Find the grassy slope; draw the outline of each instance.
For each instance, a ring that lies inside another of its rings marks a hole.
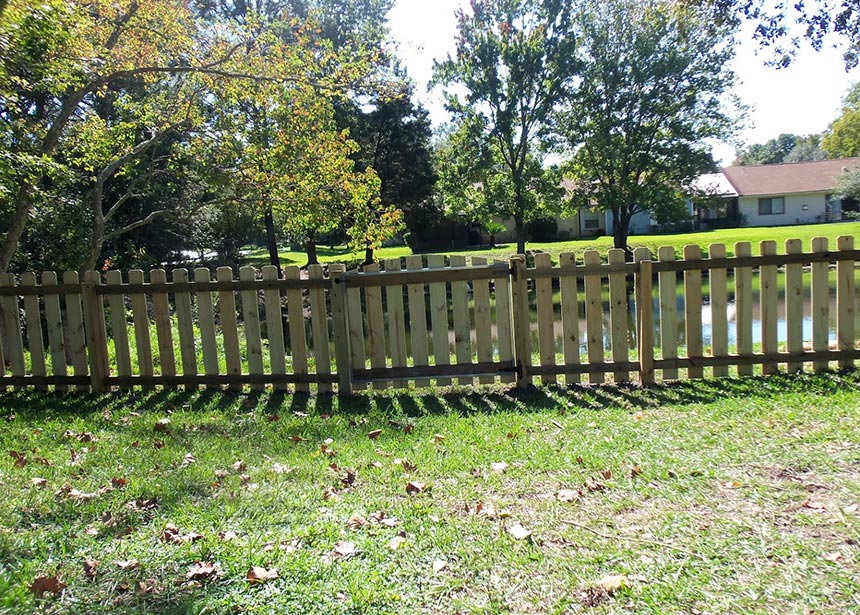
[[[836,248],[836,237],[844,235],[860,236],[860,222],[760,228],[725,229],[672,235],[633,235],[628,242],[631,248],[642,246],[650,248],[655,255],[660,246],[674,246],[677,255],[682,254],[685,245],[696,244],[706,251],[711,242],[726,244],[729,257],[733,255],[734,242],[748,241],[753,243],[753,253],[758,254],[758,243],[764,240],[777,240],[779,253],[784,253],[785,240],[800,238],[803,242],[804,250],[811,251],[811,239],[815,237],[828,237],[831,250]],[[574,252],[581,257],[583,250],[595,249],[605,255],[612,246],[612,237],[600,237],[548,243],[535,242],[527,244],[528,250],[538,250],[552,253],[556,262],[559,254],[566,252]],[[320,246],[318,250],[321,262],[353,262],[363,257],[343,247],[332,249]],[[501,259],[506,258],[515,252],[515,244],[507,244],[494,249],[481,249],[451,252],[468,256],[484,256]],[[397,258],[411,254],[410,248],[400,246],[380,249],[376,258]],[[284,251],[280,254],[284,265],[303,265],[307,262],[304,253]],[[257,250],[248,257],[252,263],[261,264],[268,262],[265,250]]]
[[[858,514],[850,505],[860,503],[860,375],[686,382],[645,390],[606,387],[538,390],[515,399],[503,391],[457,396],[421,395],[369,396],[349,400],[191,393],[158,393],[107,397],[6,394],[0,397],[0,490],[0,613],[434,613],[846,613],[860,610]],[[69,586],[62,595],[36,600],[26,589],[36,574],[59,574]],[[206,582],[188,584],[186,571],[199,560],[215,562],[220,574]],[[380,510],[399,521],[395,527],[376,524],[351,530],[348,519]],[[278,569],[280,578],[253,588],[243,578],[251,564]],[[203,538],[184,544],[165,544],[159,538],[167,522]],[[594,587],[607,574],[627,574],[629,586],[608,597]],[[346,559],[333,553],[338,542],[351,542],[358,552]],[[87,580],[81,563],[88,558],[100,562],[94,579]],[[557,500],[563,489],[583,491],[574,503]],[[409,480],[428,484],[425,493],[407,495]],[[518,523],[533,533],[519,541],[508,531]],[[112,478],[125,478],[128,484],[99,494]],[[170,416],[169,432],[153,431],[157,419]],[[27,464],[16,468],[10,450],[26,454]],[[138,560],[137,568],[120,570],[116,561]],[[342,479],[352,470],[356,479],[348,488]],[[233,541],[218,537],[225,530],[237,533]],[[366,435],[377,428],[383,431],[374,441]],[[409,472],[398,459],[415,464]]]

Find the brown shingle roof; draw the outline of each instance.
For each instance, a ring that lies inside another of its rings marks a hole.
[[[846,169],[860,168],[860,158],[845,158],[823,161],[751,166],[732,166],[723,168],[723,172],[739,194],[745,196],[790,194],[795,193],[820,192],[832,190],[836,185],[838,176]]]

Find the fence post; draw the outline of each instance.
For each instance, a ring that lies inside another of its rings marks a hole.
[[[510,258],[510,263],[512,278],[512,294],[514,329],[514,358],[518,369],[517,378],[517,387],[522,388],[529,387],[532,383],[532,378],[529,373],[531,362],[530,331],[528,301],[528,288],[526,276],[525,255],[517,255]]]
[[[633,253],[634,261],[639,264],[639,269],[635,275],[635,292],[637,312],[638,343],[638,350],[640,366],[640,384],[645,387],[654,383],[654,329],[652,295],[653,279],[651,255],[651,250],[645,247],[635,248]]]
[[[335,345],[335,360],[338,379],[338,393],[342,395],[352,395],[352,390],[351,372],[352,372],[349,332],[348,313],[346,302],[346,284],[344,280],[345,268],[344,264],[330,264],[329,271],[331,286],[330,294],[332,322]]]
[[[851,260],[837,260],[837,335],[839,351],[849,351],[854,349],[855,337],[855,284],[854,280],[855,262]],[[854,249],[855,241],[853,236],[840,236],[837,241],[837,250],[842,251],[849,251]],[[839,369],[848,369],[853,368],[855,362],[851,359],[839,359]]]
[[[81,286],[84,309],[85,324],[89,363],[91,386],[92,393],[103,393],[107,391],[107,378],[109,374],[109,367],[107,349],[107,341],[104,308],[104,297],[96,292],[96,287],[102,283],[99,272],[90,270],[84,273],[83,282]]]

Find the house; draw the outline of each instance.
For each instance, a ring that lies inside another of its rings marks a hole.
[[[821,161],[749,166],[732,166],[723,168],[722,173],[731,188],[729,192],[723,183],[724,196],[728,201],[737,198],[737,212],[742,226],[756,227],[816,223],[845,219],[850,212],[858,212],[857,201],[839,199],[834,193],[839,176],[848,170],[860,168],[860,157]]]

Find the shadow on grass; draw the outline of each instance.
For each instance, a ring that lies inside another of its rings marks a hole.
[[[0,394],[0,418],[14,415],[22,419],[87,417],[96,414],[109,415],[132,407],[140,413],[167,414],[185,409],[197,409],[237,414],[290,412],[299,415],[363,415],[371,412],[394,416],[410,416],[455,414],[464,415],[584,409],[597,410],[618,407],[636,409],[671,405],[676,406],[707,403],[723,399],[769,398],[785,393],[805,393],[828,394],[849,390],[860,390],[860,370],[849,371],[702,380],[682,380],[643,388],[636,385],[550,385],[525,389],[490,387],[481,389],[459,388],[374,391],[349,397],[281,391],[177,390],[127,391],[101,395],[73,392],[13,391]]]

